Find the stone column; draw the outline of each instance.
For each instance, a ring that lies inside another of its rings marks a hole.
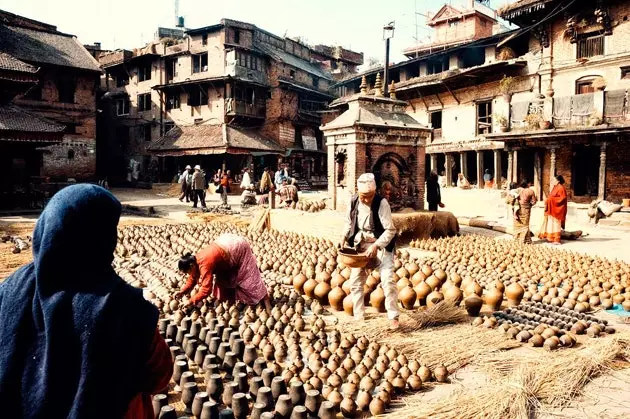
[[[437,169],[438,161],[437,154],[430,154],[430,168],[433,173],[433,171],[439,174],[438,167]]]
[[[602,143],[600,146],[600,161],[599,174],[598,195],[598,199],[605,200],[606,192],[606,151],[607,143]]]
[[[512,177],[511,181],[514,182],[518,183],[518,175],[519,177],[518,170],[518,150],[514,150],[513,152],[512,173]]]
[[[508,189],[510,183],[513,182],[513,151],[509,149],[508,154],[508,160],[507,175]]]
[[[494,150],[494,189],[499,189],[501,188],[502,172],[501,150]]]
[[[556,150],[555,148],[551,148],[550,151],[550,177],[552,177],[556,175]]]
[[[452,177],[453,171],[453,154],[449,153],[445,153],[445,167],[446,183],[447,187],[451,187],[453,182],[453,175]]]
[[[541,153],[538,151],[536,151],[534,157],[534,178],[533,180],[534,190],[539,200],[542,200],[543,194],[543,186],[541,157]]]
[[[483,189],[484,185],[484,181],[483,177],[484,173],[483,154],[483,151],[476,151],[477,175],[477,180],[478,188]]]
[[[461,172],[468,180],[468,176],[467,157],[467,153],[468,152],[464,151],[460,153],[460,166]]]

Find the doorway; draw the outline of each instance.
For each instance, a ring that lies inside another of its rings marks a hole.
[[[572,167],[573,191],[575,196],[592,197],[597,197],[599,185],[600,148],[596,146],[584,145],[574,145],[573,150]]]

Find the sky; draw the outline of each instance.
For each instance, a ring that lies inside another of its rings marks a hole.
[[[425,24],[427,12],[436,12],[446,3],[451,3],[455,6],[465,4],[467,0],[309,0],[179,0],[179,15],[184,16],[186,28],[196,28],[218,23],[221,18],[228,18],[247,22],[280,36],[299,37],[310,44],[340,45],[358,52],[363,52],[366,60],[372,56],[384,62],[384,42],[382,38],[382,26],[391,21],[395,21],[395,33],[391,43],[390,61],[395,62],[403,60],[402,50],[416,43],[416,37],[422,42],[428,42],[431,31]],[[55,25],[60,31],[76,35],[81,43],[88,44],[101,41],[103,49],[131,49],[143,46],[153,38],[158,26],[173,27],[175,19],[175,0],[0,0],[0,9]],[[498,8],[508,0],[491,0],[491,5]]]

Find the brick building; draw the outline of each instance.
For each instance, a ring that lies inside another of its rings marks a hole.
[[[10,103],[26,112],[42,118],[56,127],[62,126],[64,131],[63,141],[44,144],[40,147],[39,167],[30,167],[27,173],[31,176],[41,176],[63,181],[71,177],[79,181],[94,179],[96,168],[96,92],[101,72],[98,63],[77,40],[74,36],[59,32],[55,26],[12,14],[4,11],[0,11],[0,51],[37,69],[36,73],[37,83],[27,90],[15,96]]]
[[[108,104],[103,117],[113,129],[101,134],[108,139],[108,153],[116,164],[116,173],[110,173],[113,181],[122,179],[130,170],[129,160],[139,163],[138,178],[170,180],[177,171],[187,164],[201,164],[208,172],[224,167],[236,174],[244,167],[253,167],[256,180],[265,166],[276,166],[279,161],[289,162],[293,175],[315,186],[326,185],[326,158],[320,130],[321,118],[320,113],[334,97],[329,90],[334,78],[326,67],[345,62],[355,64],[343,68],[353,71],[363,55],[339,48],[341,56],[325,57],[313,48],[291,39],[279,37],[248,23],[224,19],[219,24],[186,31],[181,37],[160,37],[143,49],[132,51],[116,51],[100,56],[100,62],[106,73],[104,99]]]
[[[533,178],[540,187],[539,196],[547,193],[550,175],[563,174],[570,199],[579,202],[587,202],[598,197],[617,201],[630,196],[630,169],[628,105],[630,38],[630,2],[618,0],[585,2],[557,1],[553,0],[529,1],[520,0],[499,10],[501,17],[525,28],[514,35],[528,41],[531,57],[538,65],[528,75],[534,94],[527,92],[515,94],[512,99],[509,132],[491,136],[505,143],[513,166],[511,172],[513,181],[522,177]],[[562,7],[563,13],[557,13],[556,7]]]
[[[553,0],[520,0],[498,11],[499,16],[523,28],[507,31],[494,24],[491,36],[484,32],[463,35],[451,45],[415,46],[405,51],[411,59],[390,67],[390,79],[394,81],[398,97],[409,102],[407,112],[420,122],[432,126],[433,134],[427,145],[427,167],[445,174],[448,186],[455,184],[457,173],[463,173],[472,183],[482,187],[484,170],[488,169],[496,180],[494,187],[507,187],[506,182],[527,179],[533,183],[539,197],[545,197],[552,172],[565,176],[570,199],[585,202],[597,197],[618,200],[630,194],[626,132],[630,71],[627,67],[630,1],[597,1],[589,3]],[[453,19],[459,19],[458,28],[468,12],[455,13],[453,6],[446,6],[428,22],[439,33],[439,25],[451,31]],[[362,74],[345,80],[335,86],[341,96],[358,92]],[[487,15],[486,30],[497,15],[477,3],[470,2],[467,9]],[[376,69],[364,74],[371,85],[381,69]],[[344,109],[344,98],[331,105]],[[448,21],[439,17],[448,10]],[[469,28],[482,28],[476,23]]]

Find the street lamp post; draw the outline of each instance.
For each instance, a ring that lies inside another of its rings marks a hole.
[[[389,68],[389,58],[390,40],[394,35],[394,22],[392,21],[383,27],[383,38],[385,41],[385,52],[384,75],[384,79],[383,92],[385,97],[388,97],[389,83],[389,78],[388,74]]]

